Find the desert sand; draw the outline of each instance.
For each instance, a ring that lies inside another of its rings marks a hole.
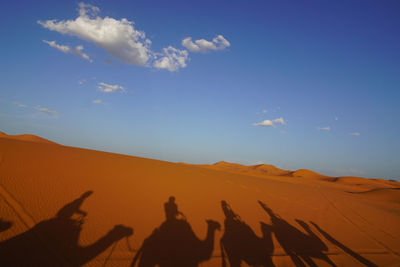
[[[400,183],[382,179],[368,179],[357,177],[328,177],[309,170],[282,170],[271,165],[246,166],[224,162],[211,165],[195,165],[169,162],[64,146],[33,135],[11,136],[1,133],[0,138],[0,262],[2,266],[131,266],[155,266],[249,266],[400,266]]]

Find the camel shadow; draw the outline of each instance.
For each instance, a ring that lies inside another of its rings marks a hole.
[[[346,253],[358,261],[366,266],[374,267],[378,266],[377,265],[367,259],[363,257],[346,246],[340,242],[335,239],[330,235],[319,227],[318,225],[313,222],[310,222],[327,240],[341,249]]]
[[[272,229],[277,240],[286,254],[290,256],[295,266],[306,266],[306,264],[310,266],[317,266],[313,259],[314,258],[321,259],[332,266],[336,266],[334,262],[323,252],[328,252],[328,248],[320,238],[312,232],[309,226],[304,222],[300,220],[295,221],[308,233],[305,234],[273,212],[265,203],[259,201],[259,203],[263,209],[267,212],[271,219]]]
[[[246,262],[249,266],[274,266],[270,255],[273,253],[274,247],[272,239],[272,229],[270,225],[260,222],[263,235],[260,239],[253,231],[231,208],[227,202],[222,201],[221,204],[225,217],[224,224],[225,230],[220,242],[221,246],[222,260],[222,266],[226,267],[225,252],[231,267],[236,267],[241,266],[242,261]]]
[[[214,234],[216,230],[220,230],[220,225],[217,221],[206,220],[208,226],[206,238],[202,241],[196,236],[183,214],[179,212],[175,203],[175,198],[171,197],[169,201],[163,205],[165,206],[166,219],[159,227],[155,229],[149,237],[144,240],[141,247],[133,259],[131,266],[135,266],[138,261],[137,266],[141,267],[158,266],[162,267],[185,266],[198,266],[199,263],[209,260],[211,258],[214,247]]]
[[[93,193],[91,190],[83,194],[78,198],[62,207],[53,218],[41,221],[27,231],[0,243],[0,257],[1,261],[4,266],[80,266],[90,261],[103,252],[114,243],[122,238],[133,234],[132,228],[121,225],[117,225],[111,230],[97,241],[90,245],[86,246],[82,246],[78,243],[80,234],[84,220],[87,215],[85,211],[80,210],[83,201]]]

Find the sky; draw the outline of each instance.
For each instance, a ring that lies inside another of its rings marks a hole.
[[[307,168],[330,176],[357,176],[400,180],[399,100],[400,96],[400,1],[346,1],[139,1],[40,1],[2,1],[0,12],[0,130],[8,134],[34,134],[65,145],[119,153],[176,162],[207,164],[223,160],[245,164],[272,164],[280,168],[293,170]]]

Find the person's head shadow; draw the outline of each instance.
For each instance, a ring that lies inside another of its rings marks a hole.
[[[81,210],[80,208],[86,198],[90,196],[93,192],[88,190],[78,198],[64,205],[57,213],[55,217],[41,221],[25,232],[11,238],[0,243],[0,257],[5,265],[14,266],[32,266],[32,264],[38,266],[63,266],[67,265],[78,266],[82,265],[90,261],[109,247],[114,243],[122,238],[133,234],[133,229],[122,225],[117,225],[97,241],[90,245],[84,246],[79,245],[79,237],[87,212]]]
[[[226,201],[221,201],[221,207],[225,216],[224,225],[225,229],[221,241],[222,265],[226,267],[225,253],[231,266],[241,266],[242,260],[251,266],[274,266],[271,256],[274,249],[271,233],[271,226],[263,222],[260,222],[261,229],[263,236],[259,238],[250,227],[242,220],[238,214],[237,215]]]
[[[131,266],[135,266],[137,261],[139,266],[158,266],[162,267],[167,266],[196,266],[200,263],[210,259],[214,248],[214,235],[216,230],[220,230],[220,224],[212,220],[206,220],[207,226],[207,233],[205,239],[201,240],[197,237],[183,213],[179,211],[174,197],[170,197],[168,201],[164,205],[166,220],[157,228],[153,231],[151,235],[144,240],[142,245],[132,261]]]
[[[263,202],[258,201],[260,205],[270,217],[274,234],[281,247],[287,255],[289,255],[295,266],[306,266],[306,264],[313,266],[317,266],[313,259],[314,258],[321,259],[332,266],[336,266],[325,253],[328,249],[327,247],[321,239],[311,231],[310,227],[304,222],[300,220],[295,221],[305,230],[307,234],[304,233],[297,228],[286,221],[277,214]]]

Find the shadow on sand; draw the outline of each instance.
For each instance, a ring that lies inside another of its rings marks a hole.
[[[206,220],[208,226],[206,238],[202,241],[196,236],[186,219],[183,213],[179,212],[174,197],[170,197],[169,201],[164,204],[166,219],[160,227],[156,228],[150,236],[144,240],[142,245],[133,260],[131,266],[135,266],[137,262],[139,267],[158,266],[162,267],[185,266],[198,266],[198,264],[211,258],[214,247],[214,235],[215,231],[220,229],[220,225],[217,221]]]
[[[295,266],[306,266],[306,264],[310,266],[317,266],[312,258],[317,258],[323,260],[332,266],[336,266],[324,252],[328,251],[328,248],[321,239],[312,232],[307,224],[300,220],[296,220],[307,233],[305,234],[274,213],[265,203],[259,201],[259,203],[263,209],[267,212],[271,219],[272,226],[272,230],[274,233],[277,240],[286,254],[290,256]]]
[[[0,232],[6,231],[7,230],[12,227],[12,222],[3,220],[4,219],[0,218]]]
[[[231,208],[227,202],[223,201],[221,203],[222,209],[225,215],[224,225],[225,229],[224,233],[221,239],[222,266],[226,267],[225,253],[228,258],[231,267],[236,267],[241,266],[242,260],[251,266],[274,266],[271,257],[274,248],[271,234],[272,232],[272,227],[262,222],[260,222],[263,235],[260,239],[253,231]]]
[[[78,243],[81,230],[87,213],[79,209],[85,199],[91,195],[93,191],[87,191],[78,198],[62,207],[57,213],[55,217],[38,223],[32,228],[25,232],[0,243],[0,255],[1,263],[5,266],[80,266],[88,262],[104,251],[114,243],[122,238],[133,234],[133,228],[117,225],[105,235],[94,243],[88,246],[80,246]]]
[[[367,259],[363,257],[346,246],[335,239],[330,235],[319,227],[318,225],[313,222],[310,222],[328,241],[335,245],[349,255],[358,261],[366,266],[375,267],[377,267],[377,265]]]

